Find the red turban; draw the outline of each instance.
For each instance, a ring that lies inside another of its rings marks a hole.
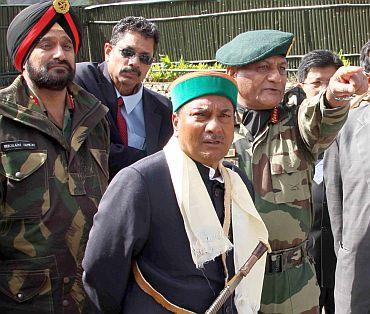
[[[68,0],[55,0],[53,1],[46,1],[29,6],[20,12],[13,20],[9,26],[7,33],[7,46],[9,55],[12,60],[13,64],[17,70],[22,71],[23,66],[32,50],[38,42],[50,29],[56,22],[62,27],[73,42],[75,53],[78,52],[81,42],[81,27],[77,18],[71,9]]]

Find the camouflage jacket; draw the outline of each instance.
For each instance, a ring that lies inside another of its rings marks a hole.
[[[285,250],[299,245],[307,239],[313,219],[311,192],[314,164],[317,155],[329,146],[346,120],[349,106],[332,109],[327,107],[322,93],[315,98],[304,100],[302,104],[298,105],[297,96],[293,93],[288,93],[280,107],[279,121],[274,125],[271,121],[254,139],[243,124],[238,124],[235,130],[233,147],[229,151],[228,159],[234,160],[247,174],[252,181],[255,192],[255,204],[268,229],[270,245],[273,251]],[[318,304],[319,289],[317,285],[313,266],[308,258],[302,263],[297,261],[297,266],[281,272],[271,273],[265,275],[261,309],[262,313],[300,313],[315,308]],[[296,252],[291,260],[303,261],[303,256]]]
[[[0,91],[0,181],[0,305],[1,313],[73,313],[88,312],[86,299],[82,284],[82,269],[81,265],[88,236],[98,204],[107,185],[108,169],[109,128],[105,119],[106,109],[99,101],[75,84],[71,84],[69,91],[74,100],[74,108],[72,118],[72,135],[70,140],[66,140],[62,133],[30,98],[27,94],[21,75],[7,88]]]

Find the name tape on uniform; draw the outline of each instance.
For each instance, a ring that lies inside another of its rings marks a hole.
[[[17,141],[12,141],[2,142],[0,143],[1,151],[5,152],[17,150],[33,150],[37,149],[37,144],[34,142],[27,141],[23,140],[19,140]]]

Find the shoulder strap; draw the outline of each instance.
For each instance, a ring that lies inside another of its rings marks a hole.
[[[165,308],[169,311],[170,311],[177,314],[195,314],[194,312],[187,310],[176,305],[167,300],[163,295],[153,288],[149,282],[144,278],[138,266],[136,261],[133,261],[132,265],[132,269],[134,276],[136,282],[141,289],[146,293],[151,296],[154,300]]]

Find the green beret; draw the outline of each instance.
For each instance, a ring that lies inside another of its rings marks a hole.
[[[207,71],[189,73],[180,77],[173,82],[170,87],[171,95],[171,99],[173,107],[173,112],[175,112],[188,102],[196,98],[207,95],[217,95],[226,97],[231,101],[234,107],[236,107],[238,90],[236,81],[230,76],[223,73]]]
[[[293,35],[294,34],[275,30],[258,30],[254,31],[251,31],[240,34],[228,43],[219,48],[216,54],[216,60],[221,63],[228,66],[241,66],[257,62],[272,56],[280,55],[285,57],[288,54],[293,41]]]

